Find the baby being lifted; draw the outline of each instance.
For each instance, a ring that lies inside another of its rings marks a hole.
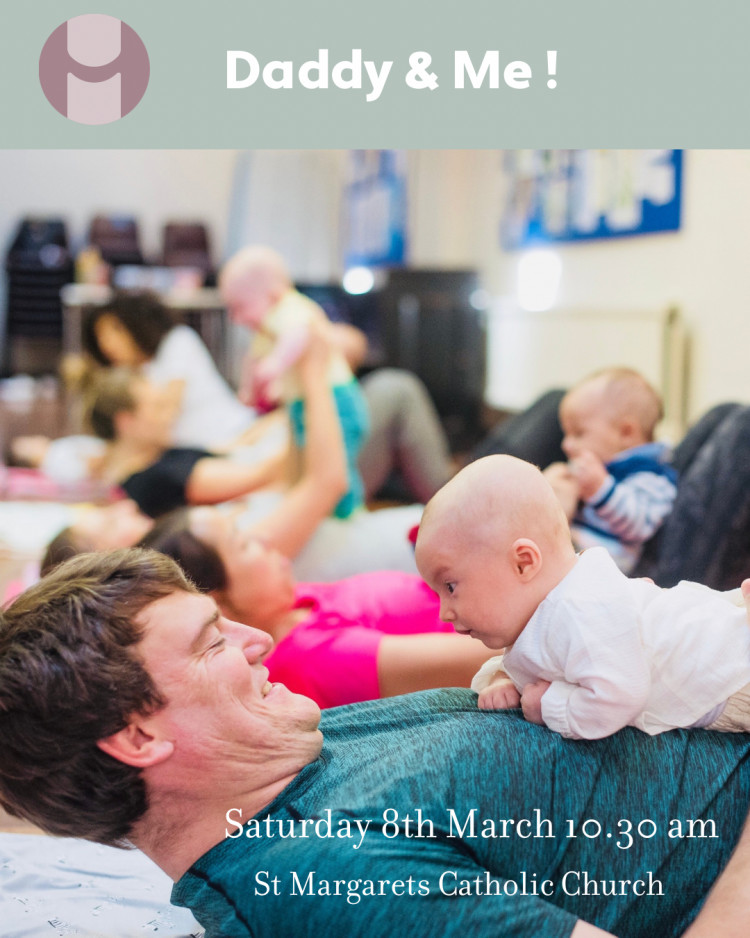
[[[244,364],[239,394],[244,403],[267,407],[282,401],[287,408],[296,444],[303,449],[306,431],[302,385],[297,365],[309,342],[312,330],[327,331],[332,327],[321,307],[295,289],[288,270],[281,256],[270,248],[258,245],[247,247],[235,254],[222,269],[219,283],[222,296],[234,322],[253,329],[254,338]],[[335,517],[346,518],[364,506],[364,490],[358,467],[358,456],[369,429],[369,416],[363,395],[342,351],[332,341],[329,356],[328,381],[336,407],[346,452],[349,488],[334,510]]]
[[[723,593],[689,582],[664,590],[645,580],[626,579],[603,548],[593,548],[577,556],[571,542],[567,519],[549,483],[533,465],[508,456],[491,456],[470,464],[436,494],[425,510],[416,545],[417,566],[424,579],[440,596],[440,618],[505,654],[487,661],[471,685],[479,692],[479,706],[489,710],[521,706],[526,720],[543,724],[567,737],[593,739],[607,736],[629,724],[653,735],[673,728],[702,727],[727,731],[750,731],[750,631],[740,590]]]

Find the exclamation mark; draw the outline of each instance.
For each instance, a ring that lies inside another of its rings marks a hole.
[[[548,69],[548,74],[551,76],[556,76],[557,56],[557,51],[547,51]],[[551,89],[556,88],[557,84],[556,80],[554,77],[550,77],[547,83],[547,87]]]

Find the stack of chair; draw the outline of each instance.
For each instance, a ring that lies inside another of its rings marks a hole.
[[[62,309],[59,289],[73,279],[73,261],[69,251],[65,222],[56,218],[28,218],[22,220],[6,257],[6,266],[8,289],[7,316],[7,332],[9,340],[15,337],[60,339],[62,333]]]

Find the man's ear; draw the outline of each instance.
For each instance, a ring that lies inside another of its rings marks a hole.
[[[114,428],[116,440],[128,435],[128,432],[132,423],[132,412],[125,410],[121,410],[112,415],[112,423]]]
[[[109,736],[97,741],[97,745],[102,751],[123,763],[138,768],[146,768],[161,763],[170,757],[174,750],[174,745],[170,740],[160,739],[153,735],[136,723],[130,723],[127,727]]]
[[[536,542],[528,538],[519,538],[511,544],[511,561],[514,569],[522,582],[527,582],[534,578],[542,566],[542,553]]]

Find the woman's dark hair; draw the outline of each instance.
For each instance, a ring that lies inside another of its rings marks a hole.
[[[227,585],[227,576],[223,562],[215,548],[199,539],[190,529],[190,508],[179,508],[165,515],[157,521],[138,546],[158,551],[175,560],[184,572],[200,591],[207,592],[224,589]]]
[[[54,835],[82,837],[103,844],[125,846],[134,826],[147,810],[147,791],[140,769],[128,765],[103,752],[96,743],[125,728],[133,715],[154,713],[166,703],[140,659],[137,648],[144,629],[139,616],[149,604],[179,591],[196,592],[175,563],[153,552],[132,549],[80,555],[59,565],[0,614],[0,802],[11,814],[26,818]]]
[[[163,338],[176,325],[176,319],[155,294],[148,293],[117,293],[110,301],[101,306],[88,307],[84,314],[82,336],[84,348],[99,364],[106,365],[112,364],[102,352],[96,334],[96,324],[103,316],[110,315],[116,317],[129,333],[138,347],[149,359],[154,356]]]

